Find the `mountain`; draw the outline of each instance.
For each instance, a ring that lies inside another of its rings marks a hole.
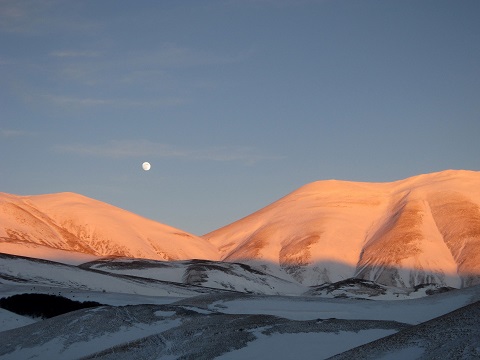
[[[199,237],[163,224],[139,216],[108,204],[73,193],[65,193],[31,196],[19,196],[0,193],[0,252],[74,263],[86,262],[97,257],[112,256],[155,259],[159,260],[204,259],[218,260],[218,253],[214,246]]]
[[[289,278],[310,286],[353,278],[368,280],[389,286],[410,287],[428,283],[454,287],[466,287],[480,283],[480,172],[450,170],[437,173],[428,174],[388,183],[366,183],[331,180],[314,182],[304,186],[266,207],[240,220],[202,236],[219,250],[221,260],[247,263],[281,277]]]
[[[355,278],[370,281],[390,287],[412,289],[421,284],[435,284],[441,287],[467,287],[480,283],[480,172],[451,170],[417,176],[389,183],[367,183],[332,180],[314,182],[304,186],[262,209],[231,224],[200,237],[142,217],[108,204],[73,193],[25,196],[0,193],[0,253],[19,255],[77,265],[108,257],[146,259],[173,262],[184,260],[203,259],[205,263],[177,263],[184,273],[181,283],[195,282],[222,289],[231,289],[276,294],[282,287],[292,293],[302,292],[297,285],[314,286]],[[228,265],[224,263],[249,265]]]
[[[0,195],[0,359],[90,359],[173,358],[177,359],[316,358],[354,359],[358,358],[479,359],[480,263],[480,172],[448,171],[419,176],[391,183],[361,183],[330,180],[308,184],[248,217],[201,237],[143,218],[107,204],[75,194],[67,193],[36,196]],[[72,302],[77,310],[67,309]]]

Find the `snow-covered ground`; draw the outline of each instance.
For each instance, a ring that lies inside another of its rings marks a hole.
[[[74,311],[46,319],[26,317],[19,307],[0,308],[0,359],[220,359],[269,358],[278,360],[295,358],[376,359],[480,359],[480,285],[478,247],[480,237],[480,172],[447,171],[424,175],[392,183],[377,184],[325,181],[309,184],[254,214],[207,235],[202,238],[138,216],[106,204],[71,193],[24,197],[0,193],[0,299],[23,294],[48,294],[83,302],[99,302],[102,306]],[[29,309],[30,302],[20,303],[15,297],[16,305]],[[22,299],[45,298],[37,295],[26,295]]]
[[[329,299],[306,297],[256,296],[244,296],[231,299],[227,297],[211,304],[206,308],[229,314],[265,314],[277,316],[293,320],[303,320],[328,319],[332,318],[354,320],[385,320],[402,322],[410,324],[416,324],[426,321],[474,302],[480,300],[480,287],[476,287],[453,291],[448,293],[433,295],[426,298],[398,301],[371,301],[347,299]]]
[[[139,277],[201,286],[203,287],[260,294],[266,294],[301,295],[309,288],[294,281],[289,281],[243,264],[210,261],[204,260],[194,260],[170,262],[135,259],[137,260],[117,258],[118,259],[104,259],[84,264],[81,268],[99,270],[115,274],[130,275]]]
[[[189,306],[171,304],[169,305],[141,305],[122,307],[105,307],[81,310],[34,323],[26,326],[3,332],[0,341],[0,359],[18,359],[22,358],[43,359],[59,358],[66,359],[77,359],[83,357],[115,358],[119,359],[142,358],[182,358],[210,359],[219,356],[240,356],[260,351],[258,355],[267,354],[270,345],[279,341],[295,340],[297,344],[289,352],[274,358],[282,359],[289,358],[295,349],[300,351],[299,355],[314,354],[319,346],[318,342],[324,346],[323,354],[332,355],[349,349],[355,346],[394,333],[406,326],[401,324],[392,322],[367,321],[355,322],[335,320],[323,322],[319,321],[294,321],[273,316],[261,315],[236,315],[206,312]],[[276,356],[277,352],[271,354]]]
[[[480,316],[480,301],[471,304],[423,323],[403,330],[390,336],[382,338],[337,355],[332,358],[337,360],[364,359],[427,359],[431,360],[438,359],[480,359],[480,326],[478,320]]]
[[[181,358],[210,359],[270,358],[275,359],[310,358],[325,359],[376,340],[391,347],[392,355],[399,357],[408,353],[413,360],[424,354],[427,342],[415,347],[412,341],[404,348],[397,345],[388,345],[390,337],[424,328],[423,332],[435,325],[446,334],[453,323],[458,329],[465,320],[464,344],[468,349],[468,354],[474,354],[476,350],[469,345],[475,338],[469,338],[469,331],[476,336],[480,327],[475,320],[466,320],[471,307],[471,316],[476,317],[480,288],[474,287],[431,296],[426,298],[401,301],[371,301],[348,299],[323,299],[308,297],[288,297],[249,295],[237,293],[207,294],[175,301],[123,306],[110,306],[80,310],[29,324],[1,332],[0,341],[0,359],[47,359],[56,358],[69,359],[90,358],[113,359],[149,358],[154,359],[177,359]],[[96,293],[89,296],[91,300],[114,304],[119,300],[115,294]],[[388,352],[366,348],[364,352],[390,357]],[[12,315],[1,314],[2,318],[12,319]],[[354,359],[356,355],[346,356],[345,359]],[[446,341],[438,336],[437,341]]]
[[[256,340],[248,343],[246,347],[223,354],[214,359],[222,360],[267,359],[302,359],[309,358],[313,356],[317,359],[324,359],[352,348],[397,332],[392,330],[374,329],[376,330],[361,330],[357,332],[349,331],[310,333],[294,333],[265,335],[260,331],[255,331]]]
[[[79,267],[41,260],[37,260],[0,254],[0,272],[3,284],[18,284],[29,285],[33,292],[36,286],[46,286],[59,289],[80,290],[99,292],[105,292],[133,294],[152,296],[164,296],[181,297],[197,295],[208,290],[204,288],[196,286],[188,286],[178,283],[172,283],[159,281],[154,279],[129,277],[117,275],[115,276],[105,272],[86,270]]]
[[[1,308],[0,309],[0,331],[4,331],[24,326],[36,322],[36,320],[29,317],[22,316]],[[4,295],[2,291],[2,297]]]
[[[258,357],[275,359],[312,358],[322,359],[342,353],[375,340],[382,340],[437,319],[450,312],[480,301],[480,286],[458,289],[423,297],[404,300],[386,300],[389,296],[395,299],[395,294],[381,288],[384,300],[362,300],[352,292],[349,281],[333,288],[340,292],[345,285],[347,289],[341,298],[296,294],[292,296],[245,292],[240,289],[227,291],[220,288],[204,287],[210,276],[228,287],[235,287],[235,281],[244,286],[267,286],[271,280],[281,290],[284,281],[240,265],[192,261],[176,262],[167,267],[169,280],[182,279],[180,283],[159,280],[166,263],[130,259],[104,260],[77,266],[1,254],[0,263],[0,293],[2,297],[32,293],[60,295],[75,301],[94,301],[108,306],[79,310],[47,319],[23,317],[0,308],[0,359],[64,359],[95,358],[120,360],[142,357],[152,359],[233,359]],[[416,348],[412,342],[407,350],[393,345],[392,355],[424,354],[425,345]],[[203,275],[197,277],[196,285],[185,283],[186,274]],[[374,285],[359,282],[370,290]],[[469,347],[468,354],[474,353],[475,349]],[[155,279],[147,278],[147,274],[153,274]],[[475,332],[475,325],[467,325]]]

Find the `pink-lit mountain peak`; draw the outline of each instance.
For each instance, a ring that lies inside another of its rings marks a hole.
[[[390,183],[371,183],[329,180],[310,183],[256,212],[231,224],[200,237],[139,216],[107,204],[73,193],[27,196],[0,194],[0,252],[75,263],[81,263],[96,257],[112,256],[164,260],[202,259],[245,263],[278,277],[306,285],[317,285],[353,277],[380,282],[387,285],[409,287],[424,283],[433,283],[458,287],[479,283],[480,264],[480,172],[451,170],[437,173],[422,175]]]
[[[217,252],[214,247],[201,238],[183,231],[142,217],[111,205],[73,193],[60,193],[46,195],[28,196],[0,195],[1,251],[20,255],[56,253],[56,250],[96,256],[118,256],[164,260],[175,260],[197,258],[217,259]]]
[[[459,286],[477,283],[480,270],[480,173],[469,171],[449,171],[423,175],[389,183],[364,183],[332,180],[315,182],[304,186],[253,214],[203,236],[218,248],[223,259],[229,261],[241,261],[262,266],[274,272],[284,272],[306,285],[314,285],[326,282],[337,281],[353,276],[397,286],[411,286],[422,283],[431,282]]]

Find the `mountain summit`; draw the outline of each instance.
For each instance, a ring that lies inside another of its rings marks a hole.
[[[65,193],[31,196],[18,196],[0,193],[0,252],[29,256],[53,260],[66,259],[71,262],[78,258],[77,262],[94,257],[114,256],[119,257],[144,258],[159,260],[177,260],[198,258],[218,260],[218,252],[213,246],[201,238],[183,231],[142,217],[105,203],[72,193]]]
[[[245,218],[200,237],[142,217],[110,205],[73,193],[27,196],[20,196],[0,193],[0,253],[4,253],[79,264],[101,257],[124,257],[169,261],[193,259],[242,263],[282,279],[312,286],[354,278],[372,281],[389,286],[410,288],[421,284],[432,283],[443,286],[466,287],[480,283],[480,172],[450,170],[388,183],[367,183],[332,180],[310,183]]]
[[[366,183],[331,180],[314,182],[304,186],[266,207],[238,221],[205,235],[204,238],[218,248],[224,261],[243,262],[258,266],[277,275],[285,274],[306,285],[315,285],[355,277],[393,286],[410,287],[426,283],[433,283],[457,287],[469,286],[480,283],[480,172],[450,170],[437,173],[422,175],[390,183]]]

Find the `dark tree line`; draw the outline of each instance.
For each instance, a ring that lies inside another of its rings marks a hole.
[[[20,315],[34,317],[48,318],[84,308],[88,308],[102,306],[102,304],[91,301],[82,302],[71,300],[61,296],[44,294],[20,294],[0,299],[0,308],[2,308]]]

